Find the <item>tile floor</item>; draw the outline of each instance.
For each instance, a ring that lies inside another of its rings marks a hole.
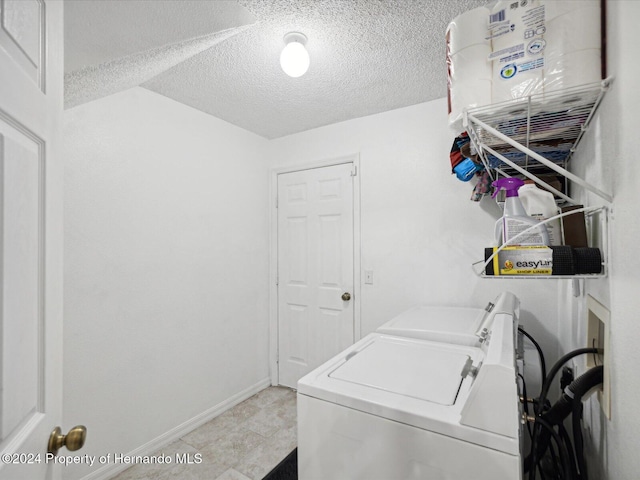
[[[113,480],[164,480],[169,479],[192,480],[260,480],[296,447],[296,396],[293,390],[280,387],[269,387],[174,442],[154,453],[154,455],[164,454],[175,458],[175,454],[202,453],[202,463],[189,465],[141,465],[135,465],[116,476]]]

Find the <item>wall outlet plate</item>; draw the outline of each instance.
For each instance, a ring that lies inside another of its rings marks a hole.
[[[590,295],[587,295],[587,342],[586,347],[596,347],[604,351],[602,354],[592,355],[587,355],[587,368],[591,368],[598,365],[603,365],[603,381],[602,390],[598,392],[598,399],[602,409],[607,419],[611,420],[611,399],[610,376],[610,345],[609,341],[610,319],[610,311]]]

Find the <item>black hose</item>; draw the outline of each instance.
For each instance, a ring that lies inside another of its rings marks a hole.
[[[574,438],[574,444],[579,472],[581,480],[588,480],[588,476],[586,464],[583,451],[583,440],[581,424],[582,411],[583,409],[582,399],[587,392],[597,385],[603,383],[603,366],[601,365],[591,369],[573,382],[566,388],[573,393],[572,423]]]
[[[581,401],[577,401],[573,403],[572,416],[572,425],[574,440],[574,446],[576,454],[576,458],[580,480],[588,480],[588,475],[583,450],[583,438],[581,426],[581,421],[583,406]]]
[[[529,456],[524,460],[524,464],[523,468],[525,472],[529,471],[529,480],[535,480],[539,461],[539,451],[541,450],[540,458],[546,449],[546,444],[544,449],[540,449],[538,439],[541,433],[541,429],[539,429],[537,424],[534,424],[533,431],[533,437],[531,443],[531,448]],[[539,418],[537,415],[535,418]]]
[[[568,353],[559,359],[550,370],[543,384],[540,395],[538,399],[538,406],[541,414],[542,409],[552,382],[555,376],[565,363],[572,358],[584,354],[595,353],[599,352],[597,348],[581,348]]]
[[[556,450],[552,441],[551,443],[550,441],[548,450],[551,458],[553,467],[553,471],[550,472],[555,480],[559,479],[561,474],[562,466],[561,459],[559,460],[556,454]],[[544,465],[540,465],[540,474],[541,480],[545,479],[543,473],[545,470]],[[558,446],[558,451],[560,448]]]
[[[582,434],[579,421],[583,396],[594,387],[602,383],[603,379],[603,366],[598,366],[589,370],[575,380],[566,388],[561,397],[550,409],[535,419],[541,418],[551,425],[560,425],[570,413],[574,412],[573,423],[576,461],[580,472],[580,478],[584,480],[586,472],[586,465],[583,454]],[[530,479],[535,480],[537,463],[544,454],[548,447],[551,433],[544,432],[534,426],[534,437],[532,441],[532,448],[530,456],[525,461],[525,470],[530,469]]]
[[[542,376],[541,383],[544,383],[546,376],[546,364],[544,355],[542,350],[540,346],[530,334],[525,331],[522,327],[518,327],[518,331],[523,334],[527,338],[528,338],[535,347],[538,352],[540,359],[541,374]]]
[[[574,450],[571,446],[572,446],[572,442],[566,429],[561,422],[558,426],[559,433],[561,437],[567,446],[568,454],[569,452],[569,457],[571,472],[574,478],[578,478],[578,474],[576,466],[576,460]]]
[[[561,397],[551,408],[542,415],[546,421],[553,425],[560,425],[568,415],[573,412],[573,407],[576,403],[580,403],[584,394],[597,385],[602,383],[603,373],[603,366],[592,368],[576,379],[566,388]],[[543,443],[539,446],[544,447],[544,440],[549,440],[542,437]]]
[[[574,480],[569,463],[569,456],[567,448],[560,435],[556,432],[551,424],[541,417],[536,417],[536,424],[540,424],[548,431],[555,441],[558,447],[563,475],[563,480]],[[535,466],[534,466],[532,479],[535,479]]]

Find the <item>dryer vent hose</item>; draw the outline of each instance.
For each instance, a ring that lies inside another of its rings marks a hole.
[[[540,415],[544,423],[561,428],[564,420],[573,413],[573,428],[575,447],[575,457],[581,480],[587,480],[587,473],[583,455],[582,433],[580,425],[580,420],[582,412],[582,400],[590,390],[603,382],[603,366],[592,368],[576,379],[566,388],[561,397],[550,409]],[[549,429],[536,429],[537,434],[535,451],[530,454],[525,460],[525,472],[532,468],[531,464],[534,458],[541,459],[549,447],[552,435]]]

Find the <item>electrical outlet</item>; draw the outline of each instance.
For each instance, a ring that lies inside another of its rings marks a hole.
[[[601,353],[587,356],[586,364],[588,369],[598,365],[603,365],[603,382],[602,389],[598,394],[598,399],[602,409],[607,418],[611,419],[611,400],[610,377],[610,353],[609,336],[610,314],[609,310],[588,294],[587,299],[587,343],[586,347],[594,347],[599,349]]]

